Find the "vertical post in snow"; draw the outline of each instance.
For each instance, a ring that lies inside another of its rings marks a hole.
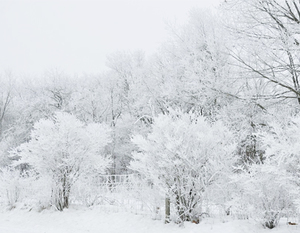
[[[170,223],[170,198],[167,196],[166,195],[165,202],[165,224]]]

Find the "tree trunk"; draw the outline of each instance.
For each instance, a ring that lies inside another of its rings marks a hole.
[[[69,199],[71,186],[69,181],[66,175],[65,175],[61,178],[60,178],[56,184],[56,188],[55,186],[52,190],[52,196],[54,203],[55,207],[60,211],[63,211],[64,208],[68,208],[69,206]]]
[[[0,140],[1,142],[3,132],[2,121],[2,119],[0,119]]]
[[[170,199],[171,198],[167,197],[165,199],[165,224],[170,223]]]
[[[63,196],[62,197],[63,204],[63,208],[68,208],[69,206],[69,202],[70,186],[70,181],[69,181],[66,173],[63,178],[62,191]]]

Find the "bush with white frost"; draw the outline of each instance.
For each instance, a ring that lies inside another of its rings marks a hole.
[[[133,155],[133,159],[131,163],[131,168],[145,176],[151,182],[159,187],[170,198],[171,202],[175,206],[177,219],[178,222],[189,221],[199,222],[202,212],[202,204],[203,194],[209,186],[216,182],[220,177],[224,175],[231,166],[234,160],[232,154],[234,147],[232,134],[220,122],[210,123],[203,117],[176,111],[171,111],[170,115],[160,115],[154,118],[154,123],[152,127],[152,131],[145,137],[136,134],[132,139],[139,149]]]
[[[300,132],[300,118],[295,118],[284,122],[278,122],[274,121],[269,123],[269,130],[266,132],[261,132],[256,134],[260,139],[263,144],[265,152],[264,156],[264,160],[256,164],[249,165],[248,170],[241,167],[237,169],[238,173],[233,176],[233,182],[237,184],[239,192],[236,192],[236,199],[233,208],[238,209],[240,204],[248,207],[246,209],[248,215],[260,222],[264,227],[273,228],[277,226],[281,217],[290,215],[290,213],[297,213],[296,204],[299,199],[300,181],[299,183],[300,173],[300,148],[299,144]]]
[[[20,182],[22,176],[20,176],[20,171],[14,169],[10,167],[5,167],[0,170],[0,188],[1,186],[0,193],[0,197],[1,201],[4,201],[7,206],[11,209],[15,207],[16,203],[21,199],[22,182]]]
[[[25,163],[30,165],[34,170],[37,177],[46,178],[50,179],[51,183],[51,202],[59,211],[69,207],[69,198],[71,189],[75,182],[82,176],[88,176],[92,173],[97,172],[104,172],[110,162],[110,158],[104,154],[104,147],[111,141],[110,128],[103,124],[89,124],[87,125],[75,118],[75,116],[65,113],[57,113],[50,119],[43,119],[34,124],[34,128],[31,133],[31,140],[15,149],[12,153],[21,157],[19,164]]]
[[[235,175],[233,180],[237,184],[236,195],[232,203],[232,208],[235,213],[243,214],[254,219],[265,227],[272,229],[277,226],[281,217],[287,216],[289,212],[294,210],[293,197],[295,194],[293,191],[293,185],[289,180],[288,174],[284,171],[266,161],[265,164],[252,164],[249,169]],[[241,212],[242,206],[244,206],[244,213]]]

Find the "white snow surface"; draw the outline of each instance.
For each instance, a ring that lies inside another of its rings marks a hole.
[[[247,220],[224,220],[209,218],[204,220],[199,224],[185,223],[183,228],[173,224],[164,224],[163,220],[153,220],[148,216],[136,215],[132,213],[124,212],[107,212],[102,209],[96,208],[91,209],[75,208],[73,207],[62,212],[50,210],[45,210],[41,212],[18,209],[14,209],[9,211],[5,210],[0,210],[0,233],[101,233],[161,233],[220,233],[262,233],[266,232],[279,233],[300,232],[300,227],[286,225],[284,221],[276,228],[271,230],[265,229],[253,221]]]

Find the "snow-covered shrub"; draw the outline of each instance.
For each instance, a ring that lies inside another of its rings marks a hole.
[[[244,207],[245,215],[251,217],[261,223],[265,227],[272,229],[278,225],[280,218],[294,208],[293,203],[293,197],[295,193],[292,192],[293,186],[288,179],[289,178],[285,171],[279,170],[276,166],[269,164],[252,164],[249,170],[246,170],[239,174],[235,175],[234,180],[238,186],[237,186],[235,199],[233,201],[234,210],[240,214],[241,207]]]
[[[3,201],[10,209],[14,208],[16,204],[20,199],[21,195],[21,191],[22,189],[20,179],[21,179],[20,175],[20,171],[14,169],[10,167],[6,167],[0,170],[0,188],[1,186],[0,193],[1,201]]]
[[[193,221],[198,222],[202,213],[202,204],[203,192],[221,176],[225,176],[223,175],[233,162],[232,153],[234,149],[232,134],[219,122],[212,124],[208,123],[205,118],[177,111],[170,111],[170,115],[160,115],[154,118],[154,123],[152,127],[152,132],[145,137],[138,135],[133,136],[133,142],[138,146],[138,151],[133,154],[133,160],[130,165],[132,169],[142,174],[151,182],[159,187],[166,195],[170,197],[171,202],[176,206],[178,222],[189,221]]]
[[[289,180],[293,182],[299,189],[300,187],[300,146],[299,142],[300,134],[300,117],[296,117],[291,119],[286,122],[279,122],[275,121],[270,124],[271,128],[269,133],[264,133],[260,135],[265,145],[266,149],[266,157],[276,166],[280,169],[286,171],[289,176]]]
[[[130,183],[129,188],[125,191],[125,195],[128,200],[133,200],[127,204],[125,202],[125,206],[130,209],[131,212],[138,213],[144,213],[151,214],[153,219],[160,219],[163,209],[164,198],[162,197],[161,192],[158,187],[149,182],[142,176],[136,174],[132,174],[129,179]]]
[[[299,142],[300,134],[300,117],[296,116],[281,122],[277,121],[270,122],[270,132],[261,133],[260,136],[266,148],[266,153],[267,163],[273,165],[277,175],[279,173],[283,174],[280,180],[281,180],[280,187],[286,183],[290,184],[288,195],[294,206],[293,213],[297,212],[296,210],[297,208],[299,213],[299,205],[296,204],[300,201],[299,195],[300,189],[300,146]]]
[[[80,204],[89,207],[94,205],[97,204],[98,199],[99,195],[98,191],[99,191],[96,185],[92,185],[89,181],[90,180],[85,180],[85,179],[81,177],[74,185],[71,191],[71,195],[73,200],[72,201],[78,204]]]
[[[259,162],[248,165],[248,169],[242,166],[236,168],[236,173],[232,181],[238,186],[233,203],[235,203],[234,208],[235,212],[238,212],[241,206],[245,207],[246,214],[258,220],[264,226],[270,228],[276,227],[281,217],[284,216],[288,217],[297,213],[297,205],[299,198],[300,184],[299,180],[300,176],[300,148],[299,144],[300,132],[300,117],[296,117],[283,121],[272,121],[268,123],[268,128],[263,131],[256,133],[256,137],[260,140],[264,154],[264,159]]]
[[[74,185],[74,187],[72,190],[72,199],[78,204],[82,204],[88,207],[90,207],[96,205],[102,205],[107,203],[106,200],[107,202],[106,196],[112,196],[111,184],[107,182],[101,182],[101,179],[102,175],[98,173],[95,173],[88,176],[81,176],[78,180]]]
[[[22,205],[22,208],[41,210],[49,207],[49,203],[52,196],[48,193],[51,193],[50,179],[45,178],[36,176],[36,173],[32,173],[29,171],[23,173],[18,169],[11,167],[6,167],[0,170],[0,203],[3,203],[8,206],[9,209]]]
[[[232,215],[232,208],[233,206],[232,201],[234,193],[235,188],[236,190],[236,185],[231,182],[230,181],[230,177],[231,173],[229,172],[228,174],[224,174],[224,176],[220,177],[219,178],[215,183],[208,187],[207,188],[204,194],[203,201],[204,199],[203,206],[203,216],[206,217],[216,217],[224,220],[225,219]]]
[[[26,181],[26,196],[25,203],[32,208],[38,211],[41,211],[50,207],[51,207],[52,203],[51,202],[53,197],[51,196],[53,187],[52,188],[52,184],[51,177],[47,176],[36,176],[36,174],[30,174]]]
[[[109,166],[110,159],[105,156],[103,152],[104,147],[110,142],[110,130],[108,126],[101,124],[92,124],[86,125],[75,117],[66,113],[57,113],[52,119],[43,119],[36,123],[31,133],[31,140],[15,149],[12,153],[22,157],[18,164],[26,163],[30,165],[38,176],[42,178],[49,178],[51,182],[51,203],[59,210],[69,207],[69,198],[72,187],[80,176],[88,176],[95,171],[102,172]]]
[[[10,163],[8,156],[8,153],[7,153],[9,146],[5,139],[0,139],[0,168],[4,168],[4,167],[9,165]]]

